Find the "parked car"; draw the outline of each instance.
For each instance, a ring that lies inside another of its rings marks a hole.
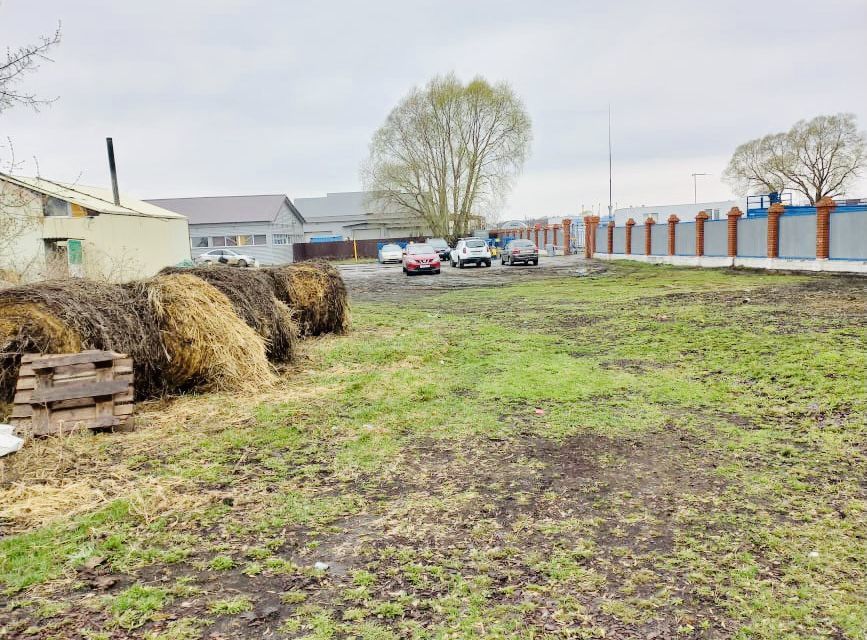
[[[491,255],[488,245],[484,239],[476,238],[465,238],[458,240],[455,248],[451,251],[450,258],[451,266],[462,268],[467,264],[474,264],[489,267],[491,266]]]
[[[538,265],[539,257],[539,252],[537,246],[531,240],[525,239],[516,239],[507,243],[501,256],[501,263],[504,265],[514,265],[518,263]]]
[[[398,263],[402,262],[403,258],[403,250],[398,244],[384,244],[378,251],[378,262],[383,264],[391,262]]]
[[[241,267],[258,266],[258,262],[254,257],[245,254],[241,254],[230,249],[214,249],[196,257],[194,261],[196,264],[208,266],[209,265],[222,264]]]
[[[440,260],[445,260],[449,259],[451,249],[445,239],[439,238],[428,238],[425,243],[429,245],[438,253]]]
[[[441,264],[439,256],[436,250],[431,246],[427,244],[411,244],[406,246],[406,251],[403,257],[403,271],[407,276],[417,273],[430,273],[439,274],[441,269]]]

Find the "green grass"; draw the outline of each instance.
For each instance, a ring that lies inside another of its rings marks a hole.
[[[33,620],[62,624],[65,611],[27,603],[28,590],[42,584],[60,602],[64,579],[92,554],[107,557],[110,568],[135,572],[150,564],[192,574],[190,622],[163,624],[158,615],[181,591],[131,593],[113,600],[112,615],[157,637],[193,637],[208,615],[234,615],[252,609],[264,589],[282,603],[279,624],[285,633],[308,638],[540,638],[567,631],[575,638],[613,637],[624,626],[639,635],[662,623],[676,636],[777,639],[836,637],[864,640],[867,623],[867,507],[863,479],[867,473],[867,334],[863,283],[781,275],[623,265],[600,277],[556,279],[413,298],[410,304],[354,302],[352,334],[309,342],[310,365],[292,380],[292,393],[258,402],[219,395],[203,414],[184,413],[185,400],[177,401],[181,435],[157,459],[129,457],[131,466],[150,478],[172,478],[215,497],[205,504],[144,522],[122,500],[93,515],[0,540],[0,585]],[[250,590],[227,599],[219,590],[222,579]],[[343,568],[337,572],[311,569],[320,559]],[[194,576],[217,570],[216,583]]]

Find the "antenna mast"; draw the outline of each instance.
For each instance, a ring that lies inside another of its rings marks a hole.
[[[609,102],[608,109],[608,148],[609,170],[609,194],[608,215],[610,221],[613,215],[613,191],[612,168],[612,154],[611,131],[611,106]]]

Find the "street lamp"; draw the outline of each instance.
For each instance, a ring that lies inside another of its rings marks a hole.
[[[712,174],[706,173],[692,173],[691,176],[693,177],[694,185],[694,202],[697,203],[697,177],[702,176],[708,176]]]

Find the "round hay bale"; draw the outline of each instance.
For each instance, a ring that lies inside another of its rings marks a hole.
[[[255,390],[276,381],[267,361],[265,341],[236,314],[230,300],[214,286],[191,274],[178,273],[158,276],[133,285],[146,293],[150,308],[160,328],[168,357],[165,373],[171,385],[180,389],[200,388],[206,390]]]
[[[22,354],[29,352],[48,353],[78,352],[83,349],[112,350],[134,357],[136,397],[140,399],[160,394],[166,389],[162,371],[167,361],[159,330],[148,311],[146,297],[125,286],[82,279],[64,279],[0,289],[0,400],[12,401]]]
[[[277,297],[294,312],[301,335],[319,335],[325,333],[342,333],[348,328],[348,298],[345,284],[338,270],[332,265],[323,261],[309,261],[265,269],[274,281],[274,290]]]
[[[290,309],[282,302],[275,297],[273,280],[267,273],[258,269],[245,269],[220,265],[189,268],[179,267],[169,267],[160,271],[160,275],[177,274],[193,275],[211,284],[225,295],[229,299],[237,314],[260,336],[265,340],[269,360],[280,362],[289,362],[293,357],[298,330]]]

